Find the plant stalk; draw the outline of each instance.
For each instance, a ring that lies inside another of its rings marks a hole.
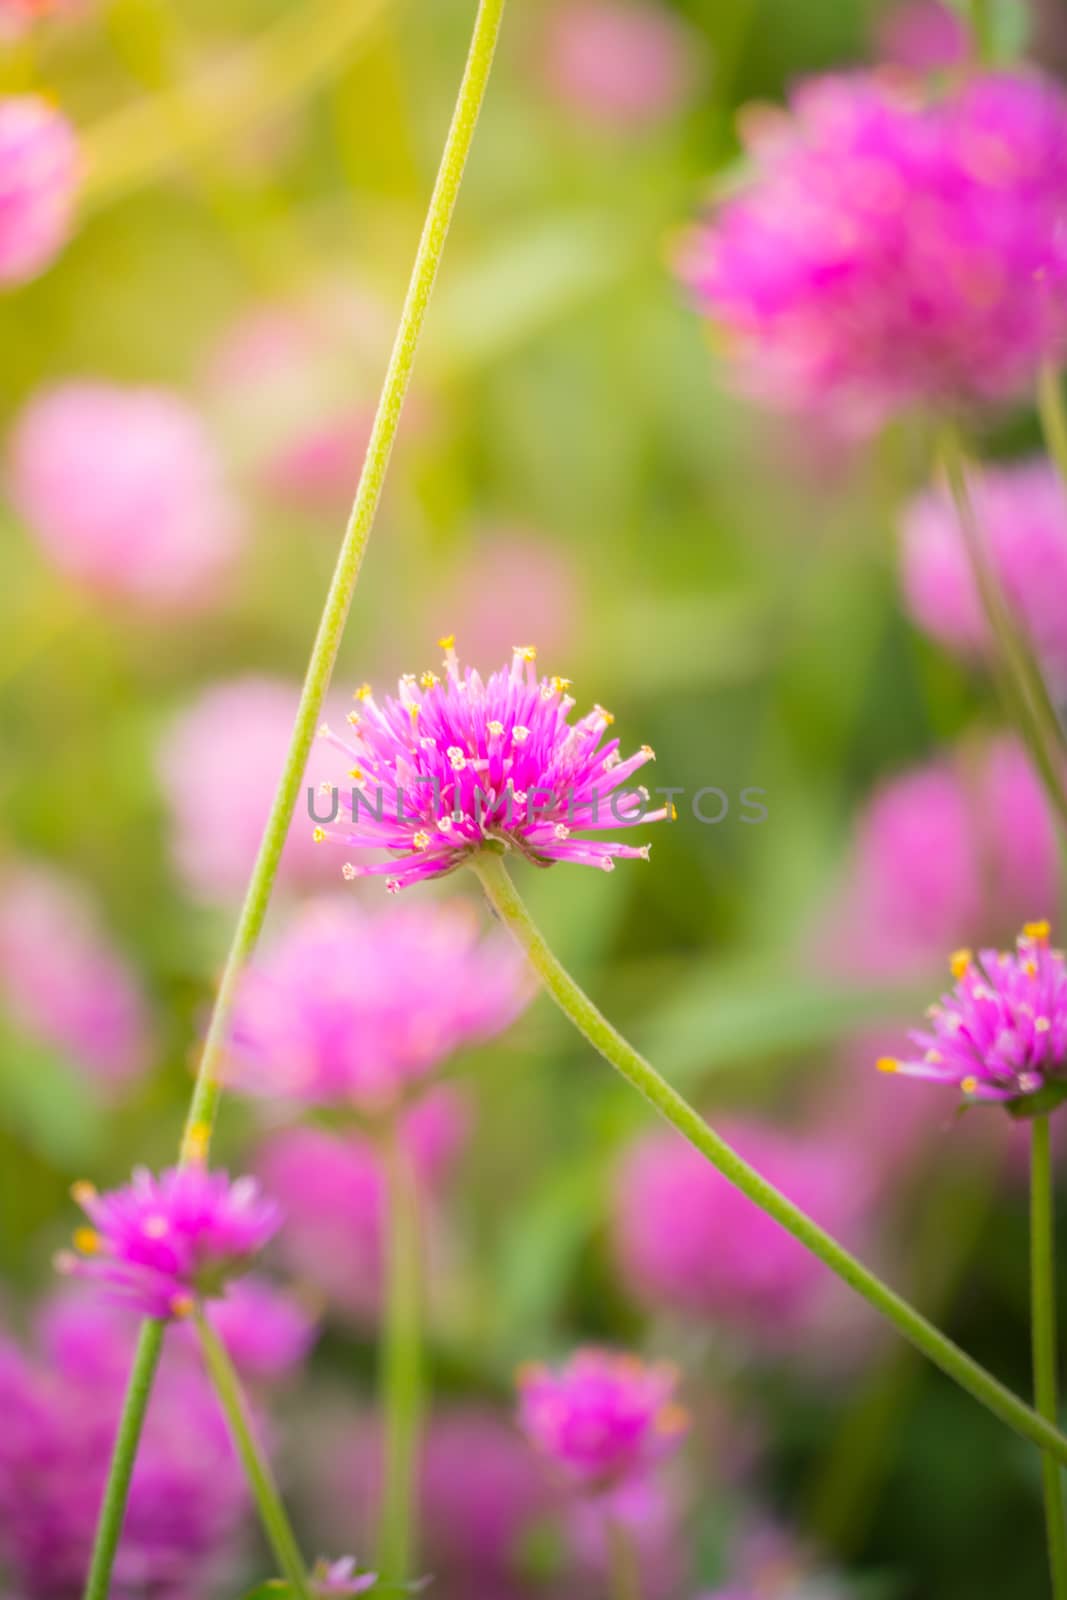
[[[1055,1424],[1058,1416],[1057,1344],[1056,1322],[1053,1190],[1049,1115],[1045,1113],[1032,1118],[1030,1223],[1031,1227],[1031,1313],[1035,1403],[1038,1413]],[[1042,1475],[1049,1562],[1053,1600],[1067,1600],[1067,1541],[1059,1464],[1053,1454],[1042,1452]]]

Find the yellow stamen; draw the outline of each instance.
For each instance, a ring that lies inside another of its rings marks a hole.
[[[1046,920],[1026,923],[1023,928],[1023,937],[1027,940],[1035,943],[1044,944],[1048,942],[1051,932],[1050,923]]]
[[[439,681],[438,676],[431,671],[426,671],[420,677],[419,682],[421,687],[425,689],[429,689],[437,685]]]
[[[315,843],[320,843],[324,841],[326,837],[324,829],[320,827],[316,827],[313,831],[312,838]]]
[[[96,1230],[89,1227],[79,1227],[73,1233],[73,1243],[80,1254],[90,1256],[98,1253],[101,1247],[100,1237]]]
[[[454,649],[455,645],[455,634],[448,634],[438,639],[437,643],[439,647],[447,651]]]
[[[975,1093],[978,1087],[978,1079],[973,1076],[969,1076],[962,1080],[960,1087],[964,1094],[971,1095]]]
[[[361,702],[368,700],[372,694],[372,686],[365,682],[355,690],[353,698]]]
[[[92,1202],[96,1197],[98,1192],[94,1184],[86,1180],[78,1180],[71,1187],[70,1193],[75,1202],[80,1206],[84,1206]]]
[[[419,851],[423,850],[429,845],[430,837],[428,833],[423,830],[419,830],[414,834],[412,842],[415,849]]]
[[[365,776],[364,772],[358,767],[354,767],[349,770],[348,776],[356,782],[362,782]]]
[[[972,951],[968,949],[959,949],[952,954],[949,961],[949,965],[952,976],[958,981],[963,979],[969,970],[973,955]]]
[[[174,1294],[169,1303],[171,1314],[178,1318],[185,1318],[191,1315],[195,1308],[195,1301],[190,1294]]]
[[[524,646],[514,646],[513,651],[521,660],[529,662],[536,660],[537,652],[536,646],[530,645]]]
[[[210,1125],[204,1121],[198,1121],[190,1126],[184,1140],[182,1156],[188,1162],[203,1163],[206,1158],[211,1132]]]
[[[898,1072],[900,1068],[900,1062],[896,1058],[888,1057],[882,1057],[877,1060],[876,1065],[877,1070],[884,1073],[893,1074]]]

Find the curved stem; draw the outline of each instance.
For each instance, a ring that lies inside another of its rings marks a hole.
[[[1031,1312],[1035,1399],[1037,1411],[1055,1425],[1058,1413],[1053,1200],[1049,1117],[1047,1113],[1032,1119],[1031,1172]],[[1043,1491],[1053,1600],[1067,1600],[1067,1541],[1059,1466],[1054,1456],[1045,1451],[1042,1456]]]
[[[1047,448],[1067,487],[1067,417],[1059,374],[1055,367],[1045,364],[1040,371],[1038,385],[1038,409]]]
[[[618,1518],[609,1516],[605,1530],[608,1549],[611,1600],[642,1600],[642,1593],[639,1558],[631,1532]]]
[[[744,1194],[780,1224],[889,1321],[928,1358],[1008,1426],[1067,1464],[1067,1437],[1012,1393],[744,1161],[613,1027],[561,965],[532,920],[500,857],[485,850],[472,857],[471,864],[494,910],[512,933],[556,1003],[591,1044],[683,1137]]]
[[[252,1491],[263,1528],[279,1566],[280,1573],[298,1600],[311,1600],[306,1568],[266,1457],[257,1439],[239,1378],[223,1342],[199,1306],[193,1313],[208,1372],[221,1404],[234,1445]]]
[[[153,1382],[162,1351],[165,1322],[149,1318],[142,1326],[114,1446],[111,1467],[99,1519],[84,1600],[107,1600],[112,1570],[122,1529],[133,1471]]]
[[[467,62],[418,249],[353,506],[311,654],[288,751],[226,962],[205,1040],[182,1141],[180,1160],[185,1163],[207,1159],[219,1097],[222,1055],[241,972],[261,932],[305,768],[380,498],[425,319],[488,81],[506,0],[480,0]],[[126,1464],[115,1454],[104,1501],[109,1525],[100,1527],[86,1600],[106,1600],[133,1460]],[[154,1374],[154,1365],[145,1364],[141,1418]],[[136,1450],[139,1422],[131,1446]]]
[[[384,1151],[387,1179],[386,1301],[382,1341],[382,1392],[384,1419],[384,1455],[380,1566],[382,1583],[401,1585],[411,1579],[414,1559],[421,1391],[421,1251],[418,1190],[415,1168],[396,1125],[389,1129]]]

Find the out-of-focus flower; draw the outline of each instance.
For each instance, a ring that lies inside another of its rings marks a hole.
[[[394,858],[390,863],[346,864],[345,877],[387,873],[389,892],[454,871],[476,850],[489,846],[515,849],[540,862],[568,861],[612,870],[618,857],[647,858],[650,848],[578,838],[577,833],[652,824],[671,815],[669,806],[646,812],[648,791],[627,781],[655,755],[649,745],[622,761],[617,739],[601,742],[614,717],[599,706],[574,725],[568,720],[575,703],[565,678],[536,678],[533,647],[515,647],[511,666],[495,672],[485,681],[471,668],[461,670],[451,636],[439,642],[446,651],[444,680],[431,672],[401,678],[397,695],[378,706],[368,685],[357,692],[359,709],[350,713],[348,737],[327,736],[352,764],[351,822],[324,830],[325,835],[354,846],[386,848]]]
[[[950,949],[978,931],[998,938],[1035,908],[1050,913],[1057,901],[1058,860],[1054,828],[1040,784],[1018,742],[1007,737],[904,773],[881,784],[859,817],[842,886],[822,913],[813,941],[821,960],[850,975],[897,977],[930,971]]]
[[[0,1557],[12,1591],[21,1600],[71,1600],[82,1591],[136,1335],[136,1321],[91,1296],[69,1295],[46,1307],[36,1329],[41,1358],[31,1361],[13,1344],[0,1342],[0,1404],[5,1422],[0,1432]],[[229,1573],[235,1540],[248,1509],[243,1475],[233,1453],[218,1403],[198,1365],[182,1350],[168,1345],[153,1391],[136,1464],[112,1588],[116,1600],[187,1600],[191,1594],[213,1593]]]
[[[144,1000],[136,979],[99,924],[93,904],[83,890],[56,871],[37,864],[21,863],[0,873],[0,1004],[15,1028],[64,1052],[73,1064],[102,1086],[116,1089],[140,1075],[147,1067],[149,1026]]]
[[[915,72],[932,72],[959,66],[966,61],[970,52],[970,38],[966,22],[957,9],[941,0],[903,0],[879,16],[876,34],[877,53],[880,60]]]
[[[977,958],[968,950],[957,951],[951,962],[955,985],[929,1013],[931,1027],[910,1036],[923,1054],[910,1059],[882,1058],[878,1065],[884,1071],[956,1085],[968,1100],[1021,1103],[1051,1087],[1061,1088],[1067,1075],[1067,970],[1062,952],[1049,947],[1050,925],[1040,922],[1026,925],[1013,953],[982,950]]]
[[[319,1128],[299,1127],[274,1133],[266,1142],[255,1165],[265,1185],[284,1208],[287,1222],[279,1237],[279,1248],[289,1268],[360,1322],[373,1321],[377,1314],[383,1287],[385,1184],[381,1155],[371,1138],[359,1133],[336,1134]],[[462,1105],[451,1091],[440,1089],[428,1094],[403,1118],[402,1135],[423,1193],[425,1213],[463,1140],[467,1120]],[[431,1230],[423,1226],[424,1239]]]
[[[727,1587],[702,1596],[697,1600],[846,1600],[847,1589],[841,1579],[821,1566],[788,1531],[768,1519],[760,1519],[743,1528],[732,1552],[732,1578]]]
[[[652,0],[567,0],[553,5],[545,22],[542,71],[551,93],[578,117],[608,130],[642,130],[665,120],[687,102],[697,78],[698,42],[677,16]]]
[[[219,596],[243,537],[242,515],[199,414],[180,395],[162,389],[73,380],[47,389],[31,399],[15,423],[8,450],[8,481],[11,498],[49,561],[70,579],[96,594],[163,614],[201,609]]]
[[[313,1593],[322,1597],[350,1597],[366,1593],[374,1589],[377,1583],[377,1574],[358,1570],[358,1563],[354,1557],[346,1557],[333,1561],[321,1559],[315,1563],[310,1575]]]
[[[591,1348],[578,1351],[558,1372],[536,1363],[519,1370],[518,1381],[520,1425],[532,1444],[567,1480],[582,1488],[604,1490],[642,1476],[646,1469],[675,1450],[688,1428],[688,1416],[676,1401],[678,1372],[666,1363],[646,1364],[632,1355]]]
[[[619,1527],[626,1533],[640,1579],[640,1594],[650,1600],[664,1600],[678,1594],[685,1569],[685,1536],[676,1493],[666,1486],[645,1476],[628,1480],[600,1495],[573,1497],[567,1508],[566,1521],[568,1543],[578,1569],[586,1583],[605,1590],[612,1570],[612,1530]]]
[[[1067,97],[1053,82],[1031,72],[972,73],[949,94],[928,94],[915,83],[876,73],[843,75],[808,82],[797,91],[788,112],[753,121],[753,175],[692,240],[681,268],[703,307],[722,326],[742,380],[765,401],[787,407],[830,411],[846,429],[865,431],[902,409],[1007,401],[1028,387],[1042,361],[1060,359],[1067,338]]]
[[[71,231],[76,195],[81,176],[81,160],[74,132],[65,116],[41,96],[0,96],[0,287],[22,283],[43,272],[66,242]]]
[[[35,22],[56,17],[77,17],[86,10],[86,0],[0,0],[0,42],[11,42],[24,36]]]
[[[513,1021],[531,993],[524,964],[511,943],[494,934],[483,939],[477,913],[467,901],[371,909],[348,899],[311,901],[245,975],[236,1004],[229,1051],[228,1081],[243,1092],[303,1103],[352,1105],[368,1116],[386,1113],[418,1092],[461,1049],[495,1036]]]
[[[819,1314],[830,1282],[821,1263],[675,1133],[649,1134],[634,1145],[622,1163],[615,1191],[615,1240],[623,1276],[633,1293],[647,1304],[718,1321],[773,1348],[813,1323]],[[851,1152],[822,1134],[787,1131],[754,1122],[734,1119],[715,1124],[725,1139],[773,1185],[837,1234],[855,1235],[866,1194],[861,1169]]]
[[[247,884],[291,736],[299,695],[298,687],[271,677],[249,676],[210,686],[174,719],[161,744],[158,767],[173,823],[172,853],[190,895],[208,903],[224,903],[241,899]],[[280,882],[289,889],[324,883],[329,866],[312,838],[312,824],[301,813],[294,818],[280,864]]]
[[[469,551],[460,556],[431,597],[434,614],[456,618],[456,635],[464,640],[472,658],[484,660],[506,659],[515,638],[536,637],[542,654],[557,661],[567,656],[578,632],[582,608],[579,576],[575,564],[564,548],[532,533],[502,529],[489,536],[479,537]],[[487,593],[492,595],[492,605],[484,603]]]
[[[1067,491],[1057,470],[1043,458],[1003,467],[986,468],[974,484],[973,501],[989,560],[1010,605],[1019,618],[1056,687],[1067,688],[1067,627],[1057,598],[1067,587]],[[906,512],[901,529],[904,592],[914,619],[937,639],[969,656],[989,649],[988,631],[957,511],[949,491],[941,485],[917,498]]]
[[[276,1382],[298,1369],[310,1350],[316,1335],[316,1318],[306,1307],[262,1277],[248,1275],[229,1284],[224,1297],[214,1302],[211,1309],[211,1322],[243,1376],[258,1382]]]
[[[119,1298],[138,1307],[147,1315],[167,1319],[188,1314],[200,1298],[223,1295],[227,1281],[246,1270],[252,1258],[278,1230],[282,1216],[276,1204],[262,1195],[254,1178],[242,1178],[231,1182],[225,1173],[213,1173],[193,1165],[164,1171],[158,1178],[143,1168],[135,1169],[131,1185],[101,1195],[84,1181],[74,1186],[74,1196],[93,1226],[75,1230],[76,1254],[65,1252],[57,1259],[60,1270],[95,1280]]]

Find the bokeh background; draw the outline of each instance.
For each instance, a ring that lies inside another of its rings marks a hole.
[[[339,706],[357,684],[437,665],[441,633],[484,670],[532,640],[545,670],[572,677],[580,706],[609,705],[625,747],[655,746],[656,782],[730,797],[723,822],[656,827],[652,859],[605,875],[564,867],[521,877],[539,920],[579,978],[674,1083],[711,1113],[779,1128],[831,1181],[822,1214],[1007,1383],[1029,1387],[1025,1170],[1006,1124],[967,1117],[925,1088],[876,1078],[872,1065],[942,984],[946,951],[1057,908],[1057,860],[1039,802],[997,737],[997,708],[984,676],[921,636],[902,605],[895,523],[930,462],[919,426],[862,448],[756,412],[728,389],[711,340],[672,271],[684,229],[735,169],[737,111],[807,73],[875,59],[886,7],[771,0],[649,0],[633,40],[626,5],[583,57],[578,0],[514,1],[334,687]],[[6,83],[52,92],[83,134],[89,163],[77,235],[48,273],[0,299],[0,993],[0,1309],[10,1334],[27,1340],[73,1220],[72,1179],[108,1184],[173,1157],[199,1037],[336,550],[470,30],[470,0],[102,1],[6,47]],[[620,1174],[649,1117],[540,999],[507,1034],[459,1063],[470,1124],[439,1188],[430,1355],[435,1407],[427,1563],[445,1600],[599,1595],[560,1520],[527,1505],[523,1446],[510,1433],[513,1367],[593,1340],[671,1356],[693,1415],[661,1566],[648,1581],[667,1600],[725,1586],[756,1547],[745,1595],[971,1600],[1046,1592],[1036,1456],[822,1282],[784,1339],[771,1312],[683,1310],[643,1291],[619,1260]],[[35,532],[14,484],[18,430],[45,387],[75,379],[173,390],[199,417],[241,524],[240,547],[195,608],[173,614],[72,578]],[[272,1407],[281,1470],[309,1545],[363,1548],[359,1458],[373,1436],[374,1316],[321,1293],[288,1261],[277,1271],[322,1317],[317,1347]],[[307,820],[270,918],[275,929],[308,891],[339,885],[340,854],[306,848]],[[223,1111],[218,1151],[232,1169],[254,1164],[270,1114],[234,1100]],[[1055,5],[1031,17],[1031,52],[1056,72],[1067,43]],[[709,1215],[707,1241],[759,1252],[744,1210]],[[262,1566],[251,1531],[211,1594],[237,1594]],[[1024,413],[989,434],[992,454],[1023,454],[1038,436]],[[504,1576],[477,1567],[500,1519],[507,1525]],[[743,789],[764,790],[765,822],[742,822]],[[1017,852],[993,861],[992,822]]]

